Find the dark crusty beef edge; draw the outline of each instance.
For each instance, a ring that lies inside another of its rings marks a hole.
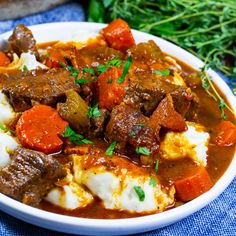
[[[125,104],[121,104],[115,107],[114,107],[111,113],[111,117],[109,122],[106,128],[106,134],[105,132],[106,139],[110,142],[117,141],[116,150],[121,153],[129,154],[134,152],[136,147],[144,147],[148,148],[151,153],[156,153],[159,147],[159,130],[154,129],[149,126],[148,121],[149,119],[143,115],[140,111]]]
[[[30,150],[22,148],[17,148],[12,157],[12,161],[7,167],[3,168],[0,172],[0,192],[22,202],[29,205],[36,206],[46,195],[53,187],[55,182],[62,178],[66,177],[66,172],[62,165],[56,160],[52,157],[44,154],[40,152]]]
[[[124,99],[124,102],[129,105],[139,109],[147,116],[150,116],[157,107],[160,102],[167,94],[171,94],[173,98],[175,110],[183,116],[187,114],[192,113],[196,114],[196,112],[190,111],[188,110],[192,109],[197,110],[198,106],[198,100],[197,95],[187,88],[169,83],[169,82],[164,81],[154,75],[150,74],[151,75],[147,74],[143,75],[138,75],[137,78],[134,77],[130,79],[130,84],[126,92],[126,95]]]
[[[18,24],[20,25],[16,26],[12,34],[9,38],[8,40],[9,46],[9,52],[11,53],[15,53],[19,56],[24,52],[30,52],[35,55],[38,60],[39,58],[39,54],[36,45],[36,41],[31,31],[23,24]]]
[[[13,74],[15,75],[9,75],[2,78],[2,92],[8,97],[9,101],[13,107],[15,112],[22,112],[28,109],[32,106],[32,100],[42,104],[47,105],[54,105],[58,102],[64,101],[66,96],[65,97],[65,92],[72,89],[78,92],[80,91],[80,86],[74,83],[75,77],[71,76],[69,71],[62,69],[51,69],[47,71],[43,70],[30,71],[23,73]]]

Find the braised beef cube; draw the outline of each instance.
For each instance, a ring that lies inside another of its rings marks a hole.
[[[6,77],[3,81],[3,85],[2,90],[7,96],[11,104],[16,112],[20,112],[24,111],[32,106],[32,101],[47,105],[54,105],[60,101],[64,101],[66,97],[65,92],[71,89],[78,91],[80,90],[80,86],[75,84],[74,77],[70,76],[70,72],[63,69],[52,69],[48,71],[31,71],[24,73],[13,74]]]
[[[144,43],[140,43],[134,46],[130,49],[129,48],[128,52],[132,57],[134,61],[140,61],[143,63],[147,64],[151,64],[159,62],[163,60],[164,56],[163,52],[161,50],[153,40],[149,40],[149,41]]]
[[[33,53],[36,57],[37,58],[39,58],[39,54],[36,45],[36,41],[31,31],[25,25],[21,24],[19,24],[14,30],[12,34],[9,38],[8,40],[9,44],[9,50],[11,53],[15,53],[19,56],[24,52],[29,52]]]
[[[168,93],[170,93],[175,91],[180,87],[162,80],[157,76],[152,74],[146,74],[144,75],[137,75],[134,77],[130,78],[130,84],[126,92],[126,97],[125,95],[124,102],[127,104],[135,107],[141,109],[141,110],[145,115],[150,116],[155,109],[159,103],[165,96]]]
[[[78,68],[82,69],[86,67],[96,67],[100,64],[104,64],[109,61],[115,58],[120,58],[120,60],[123,56],[123,53],[117,50],[110,48],[106,46],[97,44],[98,45],[92,44],[91,44],[77,51],[76,55],[76,59],[77,63],[76,63]]]
[[[89,136],[94,137],[99,137],[103,136],[105,130],[109,115],[109,111],[106,109],[100,109],[100,115],[98,117],[94,117],[94,115],[90,120],[90,127]]]
[[[65,177],[66,172],[62,165],[56,160],[51,156],[46,155],[42,153],[22,148],[18,148],[13,155],[11,164],[4,168],[0,172],[0,192],[9,196],[26,204],[35,206],[42,200],[58,180]]]
[[[134,151],[138,147],[146,147],[151,153],[155,153],[159,147],[159,140],[158,131],[151,128],[148,124],[148,118],[143,115],[140,111],[125,104],[120,105],[115,107],[112,111],[110,120],[106,128],[106,137],[110,142],[117,141],[117,148],[119,152]]]
[[[157,76],[153,74],[145,74],[141,75],[136,75],[130,79],[130,84],[126,92],[126,96],[123,101],[127,104],[140,109],[146,116],[150,116],[156,108],[162,99],[168,94],[172,94],[174,106],[177,112],[184,116],[188,112],[190,108],[192,103],[197,103],[197,98],[195,94],[191,92],[190,88],[185,88],[181,86],[170,83],[161,79]]]

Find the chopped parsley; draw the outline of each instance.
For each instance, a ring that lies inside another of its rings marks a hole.
[[[159,75],[166,76],[170,75],[170,70],[168,69],[162,70],[156,69],[158,70],[154,70],[154,74]]]
[[[28,67],[25,65],[23,67],[23,71],[25,72],[29,71]]]
[[[59,65],[63,68],[67,67],[66,66],[63,62],[59,61]]]
[[[67,66],[66,68],[72,73],[70,75],[74,77],[78,77],[79,72],[80,71],[71,66]]]
[[[141,187],[139,186],[134,186],[134,189],[139,198],[139,201],[144,201],[145,197],[145,193]]]
[[[91,119],[93,117],[95,117],[96,118],[101,116],[101,113],[98,108],[98,104],[96,104],[92,107],[89,107],[88,113],[88,117]]]
[[[86,82],[85,78],[83,78],[75,80],[75,83],[78,84],[85,84]]]
[[[78,134],[73,130],[71,129],[69,125],[68,126],[67,124],[66,129],[61,135],[62,137],[67,138],[72,142],[77,145],[86,144],[92,144],[93,142],[87,139],[82,135]]]
[[[45,55],[46,58],[49,58],[50,56],[49,52],[48,54],[47,52]]]
[[[136,151],[137,154],[140,154],[148,156],[152,153],[147,149],[149,148],[143,147],[137,147],[135,151]]]
[[[111,157],[112,156],[117,143],[116,141],[113,141],[107,149],[105,153],[106,155]]]
[[[159,162],[160,161],[156,160],[155,167],[155,171],[158,172],[159,166]]]
[[[108,61],[106,65],[107,66],[113,66],[120,67],[122,63],[122,60],[118,59],[113,59],[109,61]]]
[[[130,134],[132,137],[135,137],[136,135],[134,131],[131,131]]]
[[[108,69],[107,68],[105,65],[99,64],[97,68],[98,70],[98,72],[99,74],[104,72]]]
[[[145,127],[144,126],[146,125],[144,124],[135,124],[135,126]]]
[[[149,185],[155,187],[157,184],[157,180],[155,178],[151,177],[150,178]]]
[[[84,67],[83,72],[88,73],[93,76],[95,76],[95,72],[93,68],[85,68]]]
[[[4,131],[5,132],[13,132],[11,130],[7,129],[5,125],[1,124],[0,125],[0,130]]]
[[[127,74],[132,63],[132,58],[130,55],[127,60],[125,62],[123,71],[121,77],[119,77],[117,82],[119,83],[123,83],[125,79],[125,77]]]

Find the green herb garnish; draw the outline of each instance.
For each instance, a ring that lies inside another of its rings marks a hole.
[[[221,96],[216,89],[214,84],[213,83],[212,79],[207,75],[206,70],[207,69],[209,65],[205,65],[202,69],[201,67],[200,79],[201,77],[202,86],[204,89],[208,94],[211,97],[216,101],[219,101],[219,105],[218,106],[221,112],[221,118],[223,119],[227,119],[227,115],[225,113],[225,109],[228,109],[232,114],[236,115],[234,111],[226,104],[224,100]]]
[[[117,142],[115,141],[113,141],[110,145],[105,152],[106,155],[111,157],[112,156],[116,146]]]
[[[132,137],[135,137],[136,135],[134,131],[131,131],[130,134]]]
[[[120,78],[118,78],[117,82],[119,83],[123,83],[125,79],[125,77],[127,74],[132,63],[132,58],[130,55],[125,62],[124,67],[122,74]]]
[[[87,139],[82,135],[78,134],[73,130],[71,129],[69,125],[68,126],[67,124],[66,129],[61,135],[62,137],[67,138],[72,142],[76,144],[76,145],[87,144],[92,144],[93,142]]]
[[[88,73],[93,76],[95,76],[95,72],[93,68],[85,68],[84,67],[83,72]]]
[[[70,75],[74,77],[78,77],[79,72],[80,71],[71,66],[67,66],[66,68],[72,73]]]
[[[106,65],[107,66],[111,66],[120,67],[122,63],[122,60],[118,59],[113,59],[109,61],[108,61]]]
[[[155,171],[158,172],[159,166],[159,162],[160,161],[156,160],[155,167]]]
[[[7,128],[6,127],[5,125],[1,124],[0,125],[0,130],[5,131],[3,132],[8,132],[12,133],[12,131]]]
[[[23,71],[25,72],[29,71],[28,67],[25,65],[23,67]]]
[[[99,64],[97,68],[98,70],[98,72],[99,74],[104,72],[108,69],[107,68],[105,65]]]
[[[170,70],[168,69],[164,69],[166,70],[154,70],[154,72],[153,73],[157,75],[167,76],[170,75]]]
[[[156,1],[149,1],[141,0],[137,1],[131,0],[91,0],[88,12],[88,20],[96,22],[111,22],[118,18],[124,19],[133,28],[156,35],[173,42],[181,47],[186,49],[199,57],[204,61],[207,57],[212,68],[222,71],[225,75],[235,77],[236,75],[236,53],[235,49],[236,25],[236,9],[234,0],[210,0],[206,1],[192,0],[186,0],[180,1],[176,0]]]
[[[101,116],[101,113],[98,108],[98,104],[96,104],[92,107],[89,107],[88,114],[89,119],[92,119],[90,118],[95,117],[96,118]]]
[[[144,124],[135,124],[135,126],[145,127],[144,126],[146,125]]]
[[[85,84],[86,82],[87,81],[83,78],[75,80],[75,83],[78,84]]]
[[[145,197],[145,193],[141,187],[139,186],[134,186],[134,189],[139,198],[139,201],[144,201]]]
[[[144,155],[149,156],[151,153],[148,148],[144,147],[137,147],[135,150],[137,154],[141,154]]]
[[[151,177],[150,178],[149,185],[155,187],[157,184],[157,180],[155,178]]]

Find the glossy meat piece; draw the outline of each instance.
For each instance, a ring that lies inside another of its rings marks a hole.
[[[179,113],[184,115],[189,111],[191,101],[193,100],[193,96],[191,92],[188,88],[184,88],[180,86],[167,82],[161,79],[157,76],[153,74],[145,74],[143,75],[137,75],[131,78],[129,87],[127,90],[124,100],[125,103],[140,109],[145,115],[150,116],[156,108],[161,100],[165,97],[168,93],[172,95],[173,94],[174,105]]]
[[[157,108],[153,113],[150,118],[149,121],[150,126],[154,128],[161,126],[168,129],[169,130],[179,132],[185,131],[187,128],[183,117],[177,112],[176,112],[173,104],[173,100],[170,94],[167,94],[167,95],[160,103]]]
[[[111,118],[106,128],[106,137],[110,142],[114,141],[118,141],[117,149],[124,151],[133,151],[137,147],[146,147],[151,153],[155,153],[159,147],[159,140],[158,131],[151,128],[148,124],[148,118],[144,116],[141,112],[124,104],[120,104],[122,105],[117,106],[113,109],[111,114]]]
[[[73,62],[73,66],[78,68],[82,69],[85,67],[96,67],[100,64],[106,64],[106,62],[115,58],[122,58],[123,56],[123,54],[119,51],[108,47],[103,45],[97,45],[91,44],[81,49],[76,51],[76,55],[75,56],[76,62]]]
[[[6,94],[9,99],[11,104],[16,112],[21,112],[28,109],[32,106],[32,101],[47,105],[55,105],[57,102],[65,100],[65,92],[71,89],[78,91],[80,90],[80,86],[75,84],[74,77],[70,76],[70,72],[63,69],[52,69],[48,71],[31,71],[26,73],[20,74],[10,75],[3,80],[3,86],[2,91]]]
[[[162,51],[161,50],[153,40],[149,40],[149,41],[144,43],[140,43],[134,46],[130,49],[128,50],[128,54],[132,55],[133,61],[139,61],[143,63],[141,64],[146,64],[150,65],[155,63],[163,61],[164,56]]]
[[[103,136],[106,126],[109,116],[109,111],[106,109],[100,109],[100,116],[98,117],[92,117],[90,120],[90,127],[89,136],[95,137],[99,137]]]
[[[37,49],[36,46],[36,41],[31,31],[23,24],[19,24],[14,30],[12,34],[9,38],[8,40],[9,44],[9,51],[12,52],[16,53],[19,57],[23,52],[29,52],[33,53],[36,57],[37,59],[39,58],[39,54]]]
[[[34,206],[38,204],[44,197],[59,179],[65,177],[66,172],[62,166],[53,158],[42,153],[22,148],[18,148],[13,155],[11,164],[4,168],[0,172],[0,190],[2,193],[7,195],[26,204]]]

